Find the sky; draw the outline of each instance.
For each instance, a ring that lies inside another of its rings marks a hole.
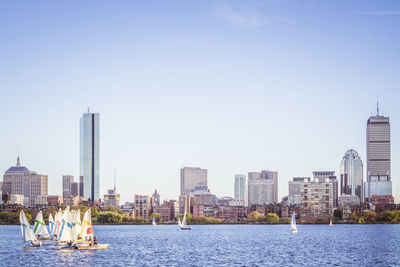
[[[314,0],[211,1],[0,1],[0,101],[0,174],[15,164],[18,152],[23,166],[49,176],[49,194],[62,195],[62,175],[70,174],[79,179],[79,119],[88,108],[100,114],[100,194],[113,187],[115,169],[117,189],[123,202],[133,200],[135,194],[152,194],[156,188],[162,199],[179,199],[180,168],[187,166],[208,168],[208,186],[218,196],[233,196],[234,174],[265,170],[278,171],[280,198],[288,194],[288,181],[297,176],[311,176],[315,170],[334,170],[339,177],[341,159],[347,150],[354,149],[359,153],[366,168],[366,124],[368,117],[376,113],[376,103],[379,98],[380,113],[390,118],[393,193],[396,201],[400,201],[400,33],[400,1],[320,1]]]

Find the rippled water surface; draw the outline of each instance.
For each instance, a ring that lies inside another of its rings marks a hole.
[[[224,266],[253,266],[257,265],[266,266],[325,266],[329,265],[342,266],[346,265],[359,266],[391,266],[400,265],[400,225],[336,225],[332,227],[325,225],[298,225],[299,232],[295,235],[291,234],[288,225],[223,225],[193,226],[193,231],[183,231],[174,226],[159,226],[155,227],[147,226],[95,226],[95,233],[98,237],[100,243],[106,243],[110,244],[109,250],[89,251],[60,251],[55,243],[51,241],[44,242],[43,247],[39,248],[30,248],[22,239],[19,226],[0,226],[0,266],[52,266],[56,265],[71,266]]]

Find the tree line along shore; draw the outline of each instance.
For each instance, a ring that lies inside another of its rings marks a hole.
[[[175,224],[175,221],[166,222],[160,221],[160,213],[152,213],[148,219],[133,218],[126,214],[120,209],[116,207],[108,207],[100,209],[96,207],[80,206],[70,208],[72,209],[79,209],[82,216],[90,207],[92,216],[92,223],[96,225],[143,225],[150,224],[154,216],[158,224]],[[255,211],[248,214],[246,220],[235,222],[227,222],[218,218],[201,216],[194,219],[191,214],[187,214],[187,220],[188,224],[196,225],[207,224],[290,224],[290,218],[280,218],[274,213],[270,213],[263,215]],[[387,210],[380,213],[372,211],[361,213],[353,213],[345,220],[341,220],[336,217],[332,217],[334,224],[400,224],[400,210]],[[19,216],[20,210],[24,210],[25,214],[30,223],[33,224],[36,216],[39,210],[31,210],[20,207],[15,209],[0,212],[0,225],[20,225]],[[61,208],[66,208],[59,206],[46,208],[42,210],[47,225],[48,223],[49,214],[54,214]],[[326,224],[330,222],[326,218],[316,218],[303,224]]]

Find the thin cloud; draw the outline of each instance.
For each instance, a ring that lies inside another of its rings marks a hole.
[[[356,12],[356,14],[362,15],[366,15],[383,16],[395,16],[400,15],[400,11],[362,11],[360,12]]]
[[[223,7],[219,8],[216,12],[217,17],[219,17],[227,20],[236,26],[247,27],[251,27],[260,26],[261,24],[261,18],[259,15],[255,14],[241,14],[230,6],[228,5],[224,5]]]

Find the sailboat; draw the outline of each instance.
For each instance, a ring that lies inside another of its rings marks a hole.
[[[297,229],[295,216],[295,212],[293,212],[291,222],[291,232],[294,234],[298,232]]]
[[[50,236],[43,218],[43,214],[40,210],[36,217],[33,229],[34,234],[39,238],[43,240],[46,239],[50,239]]]
[[[155,226],[156,226],[155,216],[154,218],[153,216],[152,225]]]
[[[21,210],[20,214],[20,218],[21,230],[22,236],[25,242],[30,241],[31,241],[32,246],[36,247],[40,247],[42,244],[35,235],[26,217],[24,212]]]
[[[331,226],[333,226],[332,219],[331,217],[329,226],[333,227]]]
[[[178,225],[180,228],[182,224],[181,223],[180,218],[178,218]]]
[[[91,215],[91,209],[89,208],[85,213],[82,221],[82,225],[80,233],[79,236],[85,240],[92,240],[95,238],[92,224]],[[102,250],[106,249],[110,245],[108,244],[96,244],[91,242],[90,244],[84,242],[82,243],[78,243],[78,249],[85,250]]]
[[[186,198],[185,196],[185,207],[183,219],[180,227],[182,231],[183,230],[191,230],[192,228],[190,226],[186,225],[186,201],[187,203]]]
[[[72,230],[72,217],[69,206],[67,206],[67,207],[64,211],[62,218],[61,225],[58,237],[58,241],[65,242],[75,242],[76,240]]]

